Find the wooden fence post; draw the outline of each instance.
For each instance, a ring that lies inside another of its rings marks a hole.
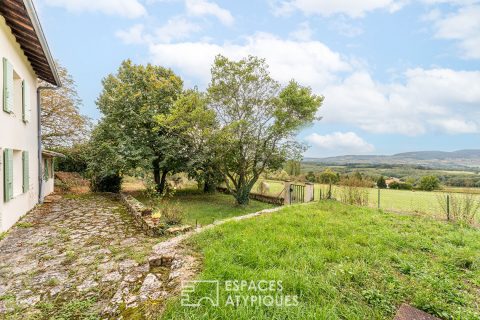
[[[290,205],[291,203],[291,181],[285,181],[284,186],[285,193],[284,194],[284,205]]]

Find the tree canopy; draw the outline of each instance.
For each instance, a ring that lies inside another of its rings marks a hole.
[[[156,116],[169,113],[175,102],[181,94],[183,89],[183,82],[172,70],[150,64],[146,65],[135,65],[128,59],[122,63],[117,72],[106,77],[103,81],[103,90],[97,101],[98,106],[103,115],[99,125],[95,130],[92,141],[93,149],[99,152],[107,152],[113,157],[120,160],[115,162],[116,166],[113,171],[129,170],[139,168],[143,168],[152,171],[159,192],[164,192],[166,177],[168,173],[175,170],[177,166],[183,165],[185,159],[177,156],[177,152],[183,148],[176,138],[165,134],[164,130],[157,125]],[[110,141],[109,146],[105,145],[105,138]],[[102,151],[102,146],[107,148]]]
[[[91,125],[90,119],[85,116],[81,115],[79,109],[82,103],[78,95],[76,84],[66,68],[56,61],[58,73],[63,86],[55,90],[45,90],[41,91],[41,112],[42,134],[42,142],[46,148],[51,148],[55,149],[59,148],[70,147],[78,143],[85,142],[88,138]],[[42,86],[48,85],[43,82]]]
[[[270,76],[265,60],[252,56],[236,61],[232,61],[225,57],[218,55],[215,60],[212,70],[212,79],[207,90],[209,106],[214,110],[219,127],[215,135],[215,153],[221,159],[219,170],[224,177],[227,187],[234,195],[239,204],[246,204],[251,190],[261,174],[268,168],[274,170],[282,167],[286,159],[299,158],[304,146],[295,141],[295,135],[299,129],[313,122],[317,111],[323,101],[323,97],[312,94],[311,89],[300,85],[292,80],[287,86],[283,87]]]

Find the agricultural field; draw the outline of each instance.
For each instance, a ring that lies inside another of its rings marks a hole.
[[[387,211],[423,214],[445,219],[445,215],[440,204],[440,199],[445,199],[446,193],[472,193],[480,202],[480,191],[476,188],[448,188],[442,191],[434,192],[399,190],[384,189],[380,190],[380,208]],[[278,196],[284,188],[284,182],[269,180],[265,180],[269,187],[269,195]],[[379,196],[378,189],[370,188],[364,190],[368,191],[368,206],[374,208],[379,208],[378,204]],[[315,199],[320,200],[321,194],[325,195],[328,191],[329,186],[320,184],[315,184]],[[333,198],[339,198],[341,192],[342,186],[332,186],[332,194]],[[258,190],[258,183],[256,188]]]
[[[203,257],[204,266],[199,280],[219,280],[219,308],[207,303],[195,308],[182,306],[179,298],[171,303],[163,319],[374,319],[392,319],[398,307],[404,302],[444,319],[480,319],[478,288],[480,284],[480,232],[473,228],[463,228],[456,224],[442,222],[426,217],[382,213],[376,210],[345,205],[332,201],[323,201],[306,205],[295,205],[287,207],[276,213],[249,220],[228,223],[195,236],[189,242]],[[297,296],[298,304],[287,307],[270,307],[257,303],[252,306],[249,299],[251,295],[269,295],[247,288],[233,293],[247,300],[235,305],[227,304],[232,293],[226,284],[236,279],[256,282],[273,280],[282,284],[281,289],[276,288],[272,294],[278,295]],[[199,286],[192,295],[192,300],[215,295],[213,288]]]

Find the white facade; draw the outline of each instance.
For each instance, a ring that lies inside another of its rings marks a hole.
[[[37,87],[39,82],[31,65],[6,22],[3,16],[0,17],[0,141],[0,232],[7,230],[22,216],[34,207],[39,202],[39,188],[38,123]],[[13,101],[9,100],[11,104],[10,112],[4,111],[6,86],[8,81],[13,81]],[[53,178],[48,182],[52,184],[44,193],[53,192]],[[5,73],[5,68],[13,68],[13,79],[11,79],[11,71]],[[12,186],[7,186],[8,182]]]

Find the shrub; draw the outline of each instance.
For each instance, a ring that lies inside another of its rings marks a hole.
[[[387,187],[387,185],[384,177],[383,176],[379,176],[381,177],[377,180],[377,187],[380,189],[386,189]]]
[[[340,184],[344,186],[339,190],[340,194],[340,201],[347,204],[353,205],[366,206],[368,205],[369,193],[367,188],[372,186],[368,181],[361,180],[355,176],[352,177],[348,177],[341,180]]]
[[[305,178],[308,182],[315,183],[316,181],[316,177],[313,171],[309,171],[305,177]]]
[[[435,176],[425,176],[421,178],[419,185],[419,189],[422,190],[427,191],[431,191],[436,190],[440,188],[440,180]]]
[[[92,177],[91,182],[91,188],[93,192],[106,192],[119,193],[121,189],[122,182],[122,178],[120,175],[112,174],[110,175],[103,176],[97,177],[99,176]]]
[[[161,215],[167,225],[177,225],[181,224],[184,219],[184,213],[177,203],[174,203],[170,201],[165,201],[162,205],[161,210],[160,208]]]
[[[57,158],[55,162],[56,171],[71,172],[75,172],[83,174],[86,173],[88,166],[88,148],[86,144],[78,144],[68,148],[61,148],[54,150],[65,155],[65,158]]]
[[[437,199],[442,209],[448,220],[453,220],[462,224],[471,225],[475,224],[476,218],[480,211],[480,201],[475,195],[471,194],[456,194],[452,193],[447,195],[438,195]]]
[[[401,190],[413,190],[413,186],[410,184],[408,183],[396,182],[397,181],[390,183],[389,186],[390,189]]]

